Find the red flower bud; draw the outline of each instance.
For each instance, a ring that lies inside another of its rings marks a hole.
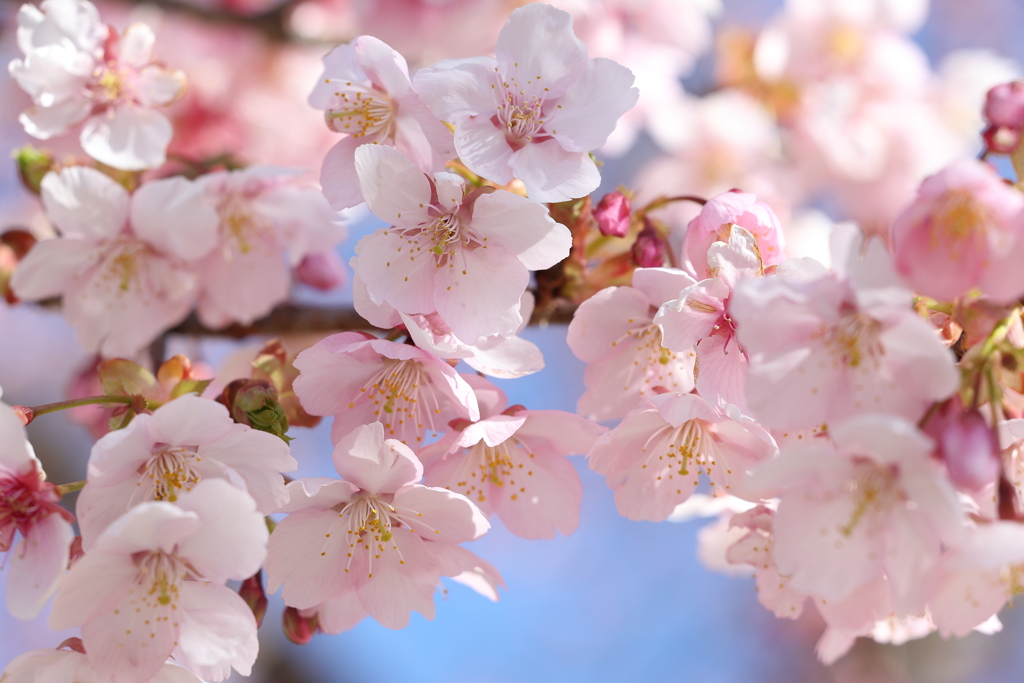
[[[663,266],[666,252],[665,244],[655,230],[652,223],[645,219],[645,224],[632,248],[632,257],[636,266],[644,268]]]
[[[1020,130],[1024,125],[1024,81],[1014,81],[995,86],[988,91],[983,111],[986,121],[996,127],[1004,127]]]
[[[322,291],[329,291],[344,285],[345,275],[343,264],[337,255],[331,251],[323,253],[314,253],[306,255],[294,271],[296,277],[298,281],[314,289]]]
[[[262,583],[262,570],[256,574],[243,581],[239,589],[239,594],[252,611],[256,619],[257,627],[261,625],[267,610],[268,601]]]
[[[992,430],[978,411],[974,410],[963,414],[946,424],[939,439],[940,453],[946,463],[950,478],[957,487],[972,491],[978,491],[995,482],[1000,473],[999,447]]]
[[[628,233],[630,227],[631,207],[629,200],[623,193],[616,191],[604,196],[593,212],[593,216],[601,233],[606,236],[623,237]]]
[[[286,637],[292,642],[299,645],[307,644],[315,634],[318,628],[318,620],[316,615],[309,617],[304,617],[299,610],[293,607],[286,607],[282,616],[283,631]]]

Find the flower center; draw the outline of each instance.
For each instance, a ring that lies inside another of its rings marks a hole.
[[[23,537],[32,525],[53,512],[59,499],[51,484],[41,481],[34,467],[30,472],[20,476],[5,475],[0,477],[0,552],[9,550],[12,544],[15,531],[20,531]]]
[[[129,98],[129,81],[127,72],[111,65],[100,65],[94,72],[94,81],[92,87],[93,94],[98,105],[107,106]]]
[[[858,465],[858,475],[849,486],[849,492],[855,504],[849,520],[846,525],[838,527],[838,531],[845,536],[850,536],[858,524],[871,512],[883,512],[891,507],[902,496],[897,484],[898,472],[894,466],[883,467],[868,459],[863,459]]]
[[[174,605],[178,596],[179,586],[181,582],[187,578],[195,578],[193,573],[183,561],[174,555],[159,551],[138,554],[134,557],[138,571],[137,583],[145,588],[146,592],[143,598],[143,605],[152,607]],[[156,602],[152,605],[147,604],[151,600]]]
[[[663,386],[671,390],[679,390],[680,386],[676,372],[681,369],[686,354],[693,355],[690,350],[680,353],[674,353],[662,345],[662,333],[657,325],[652,323],[630,330],[625,337],[611,343],[616,347],[624,342],[634,348],[631,354],[629,350],[622,351],[633,358],[632,367],[627,371],[624,391],[638,391],[642,395],[646,395],[652,387]]]
[[[657,476],[658,481],[664,477],[670,482],[676,477],[693,477],[693,485],[697,486],[701,472],[707,476],[712,487],[716,486],[713,476],[714,468],[719,465],[720,451],[706,421],[697,418],[686,421],[677,427],[667,426],[655,432],[644,445],[643,451],[648,453],[648,446],[659,436],[668,433],[668,441],[667,450],[663,453],[651,451],[641,469],[647,469],[650,464],[662,470]]]
[[[386,359],[381,370],[374,375],[360,390],[360,397],[349,403],[349,409],[355,408],[364,397],[374,405],[374,418],[382,423],[389,438],[397,438],[404,443],[414,435],[417,442],[424,440],[420,434],[426,425],[435,432],[434,416],[441,412],[439,399],[434,389],[432,380],[418,361]]]
[[[529,460],[535,457],[529,446],[513,435],[505,441],[494,446],[488,446],[482,441],[466,449],[466,457],[458,472],[453,479],[459,479],[450,488],[480,503],[486,502],[491,485],[502,490],[507,484],[509,492],[508,498],[512,501],[518,500],[521,494],[527,494],[527,485],[533,475]]]
[[[988,209],[974,198],[968,191],[950,191],[944,195],[931,219],[929,234],[930,248],[935,249],[942,245],[947,247],[952,258],[960,258],[965,248],[973,249],[967,242],[979,243],[984,240],[987,226],[991,220]]]
[[[252,212],[250,202],[245,198],[233,193],[227,196],[217,207],[220,224],[221,233],[225,243],[225,259],[230,261],[235,250],[243,255],[251,252],[254,248],[271,245],[275,242],[272,227],[264,220]]]
[[[157,442],[152,449],[152,455],[140,471],[150,482],[149,499],[160,501],[176,502],[178,490],[190,491],[192,486],[200,481],[201,476],[195,466],[200,460],[196,455],[198,446],[172,446]]]
[[[325,112],[325,121],[329,128],[337,132],[349,134],[356,138],[367,137],[386,138],[391,135],[395,110],[394,103],[388,95],[372,88],[345,81],[343,87],[334,93],[338,99],[336,105]],[[325,79],[330,83],[334,79]]]
[[[347,520],[346,538],[349,548],[347,554],[348,560],[344,572],[349,573],[353,560],[357,553],[364,552],[367,562],[368,577],[372,579],[374,561],[382,559],[382,554],[393,551],[397,554],[399,564],[405,564],[401,550],[394,538],[394,530],[407,529],[410,533],[415,531],[411,522],[403,517],[390,503],[379,496],[367,495],[358,495],[343,506],[338,513],[339,520]],[[432,530],[418,520],[417,525]]]
[[[879,339],[881,324],[877,321],[860,313],[852,313],[841,317],[838,321],[826,327],[821,334],[826,347],[836,362],[850,368],[860,367],[865,360],[872,360],[878,363],[879,359],[884,353],[884,349]]]

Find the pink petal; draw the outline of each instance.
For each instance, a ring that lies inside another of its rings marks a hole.
[[[618,347],[627,333],[650,320],[650,303],[644,294],[630,287],[607,287],[582,303],[578,308],[568,329],[567,342],[573,353],[584,362],[593,363],[619,351]]]
[[[197,313],[202,322],[212,328],[221,328],[235,321],[245,326],[266,315],[276,306],[286,300],[290,294],[291,277],[281,249],[268,245],[260,245],[246,253],[234,252],[228,260],[219,250],[210,254],[200,266],[202,291],[198,305]]]
[[[268,533],[263,516],[257,512],[255,502],[247,493],[220,479],[206,479],[195,485],[191,491],[181,494],[177,503],[180,509],[197,514],[203,523],[198,530],[178,543],[177,554],[189,562],[205,580],[221,584],[229,579],[242,580],[256,573],[265,559]]]
[[[41,195],[47,216],[65,236],[98,239],[112,239],[122,231],[128,219],[129,195],[123,186],[99,171],[86,166],[71,166],[58,173],[47,173],[41,184]]]
[[[587,46],[575,36],[572,29],[572,15],[555,7],[538,3],[525,6],[513,11],[499,34],[495,48],[495,53],[501,68],[501,73],[506,79],[513,78],[524,83],[528,80],[542,80],[551,90],[551,98],[564,93],[565,84],[570,83],[583,74],[588,64]]]
[[[473,355],[465,360],[466,364],[481,373],[497,378],[517,378],[537,372],[544,368],[543,355],[535,344],[517,336],[509,337],[492,336],[478,340],[473,348]]]
[[[363,283],[372,302],[379,303],[386,302],[400,311],[410,314],[426,314],[434,311],[433,290],[437,269],[432,255],[426,252],[416,252],[411,238],[407,238],[394,231],[379,230],[361,239],[357,246],[358,256],[354,261],[356,272]]]
[[[334,210],[338,211],[359,205],[364,201],[355,165],[354,157],[356,148],[363,144],[363,140],[349,136],[336,143],[325,155],[321,169],[320,180],[324,196]]]
[[[233,667],[241,675],[248,676],[257,657],[259,648],[256,622],[251,610],[237,593],[225,586],[185,580],[180,586],[178,602],[178,635],[173,658],[206,680],[215,682],[228,678]]]
[[[487,238],[492,249],[495,243],[517,257],[528,270],[539,270],[549,268],[568,256],[573,238],[566,227],[553,221],[544,206],[512,193],[501,190],[478,197],[473,208],[472,228]]]
[[[482,116],[478,118],[469,118],[455,129],[454,142],[460,160],[474,172],[500,185],[508,184],[513,178],[512,160],[514,153],[505,138],[504,131],[493,124],[488,117]]]
[[[102,614],[113,611],[124,598],[135,583],[138,571],[129,556],[112,557],[102,553],[90,553],[78,560],[70,571],[62,580],[52,606],[48,623],[51,629],[59,631],[84,624]]]
[[[36,617],[56,590],[58,581],[68,564],[70,545],[74,534],[69,523],[59,514],[51,513],[31,526],[27,536],[16,547],[9,559],[10,569],[6,591],[6,602],[9,613],[17,619],[28,620]]]
[[[361,35],[352,42],[356,59],[373,84],[380,87],[393,97],[399,97],[407,93],[411,88],[408,73],[408,69],[405,59],[381,40],[369,35]]]
[[[343,478],[371,494],[392,493],[407,484],[418,482],[422,477],[422,466],[409,449],[403,443],[390,439],[385,441],[382,423],[374,422],[359,427],[338,442],[332,455],[336,469]]]
[[[268,514],[275,511],[289,500],[281,473],[294,471],[299,465],[290,454],[288,445],[275,435],[249,428],[243,425],[235,425],[232,432],[212,443],[200,446],[196,455],[204,460],[222,463],[236,472],[245,483],[245,490],[256,502],[258,511],[262,514]]]
[[[142,683],[151,679],[159,672],[174,649],[178,633],[179,616],[172,608],[172,604],[161,605],[155,600],[140,600],[144,595],[132,595],[145,589],[131,581],[127,594],[116,608],[95,617],[82,626],[82,638],[90,663],[110,683]]]
[[[24,300],[33,301],[61,295],[69,288],[103,257],[103,250],[89,240],[55,238],[38,242],[18,265],[11,280],[11,285],[18,297]]]
[[[87,120],[82,130],[80,141],[85,152],[98,161],[122,170],[139,171],[160,166],[166,161],[166,150],[173,134],[173,127],[165,115],[155,110],[133,107],[117,107],[104,114],[94,115]]]
[[[153,412],[150,428],[152,440],[173,445],[197,446],[213,442],[229,434],[233,429],[235,424],[229,415],[227,408],[220,403],[191,394],[185,394],[165,404]]]
[[[516,473],[517,484],[491,488],[492,506],[510,532],[526,539],[554,538],[556,529],[566,536],[574,532],[579,523],[580,503],[582,496],[582,484],[574,466],[564,457],[556,453],[547,453],[537,448],[529,459],[523,461],[526,476],[521,469]]]
[[[530,199],[537,202],[559,202],[586,196],[600,185],[600,175],[594,162],[585,152],[572,152],[565,150],[554,138],[539,142],[531,142],[512,154],[508,162],[515,176],[521,180],[525,186]]]
[[[285,604],[302,609],[314,607],[322,601],[340,598],[349,582],[344,569],[351,563],[347,523],[333,510],[308,509],[292,513],[279,523],[270,537],[264,569],[267,573],[267,592],[271,594],[283,586],[282,596]]]
[[[452,123],[461,128],[469,118],[484,114],[483,119],[489,119],[496,109],[498,103],[490,86],[496,80],[495,69],[497,61],[489,57],[476,57],[467,59],[451,60],[442,60],[430,68],[422,69],[415,74],[413,82],[421,101],[425,103],[438,119]]]
[[[356,171],[361,189],[367,205],[373,213],[389,224],[414,226],[431,220],[426,208],[430,205],[431,189],[429,180],[417,166],[399,151],[386,145],[372,144],[359,146],[354,153]]]
[[[546,130],[551,130],[555,138],[567,152],[588,152],[604,145],[622,115],[636,104],[640,92],[633,87],[634,75],[629,69],[609,59],[596,58],[589,60],[585,72],[566,89],[565,93],[558,101],[560,106],[545,123]]]
[[[472,250],[463,250],[453,268],[441,268],[442,274],[434,278],[434,302],[437,312],[451,328],[454,334],[461,339],[475,341],[480,337],[496,335],[509,336],[515,333],[521,324],[520,299],[529,282],[529,273],[519,260],[501,249],[484,247]]]
[[[397,512],[410,521],[416,534],[427,540],[445,543],[460,543],[477,539],[485,533],[490,526],[485,517],[476,506],[464,496],[446,489],[421,486],[416,485],[403,488],[395,493],[393,504]]]
[[[213,204],[205,200],[203,185],[179,176],[144,183],[134,194],[131,209],[132,227],[136,235],[168,254],[187,260],[196,260],[210,252],[217,244],[219,219]]]
[[[360,602],[357,594],[353,592],[344,595],[337,599],[326,601],[317,606],[316,610],[319,628],[329,634],[337,634],[352,629],[367,616],[367,612]]]

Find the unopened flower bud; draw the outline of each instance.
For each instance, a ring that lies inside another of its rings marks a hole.
[[[661,267],[664,263],[666,250],[664,242],[657,233],[652,223],[645,217],[644,226],[632,248],[632,257],[635,265],[642,268]]]
[[[1019,129],[996,126],[989,126],[983,132],[982,136],[987,149],[992,153],[1009,155],[1013,153],[1019,145],[1021,138],[1021,132]]]
[[[299,610],[293,607],[286,607],[282,616],[282,625],[285,636],[292,642],[299,645],[307,644],[315,634],[318,628],[318,620],[316,615],[302,616],[308,610]]]
[[[285,412],[278,401],[277,391],[269,381],[240,379],[232,382],[226,387],[218,400],[228,408],[235,422],[249,426],[255,429],[273,434],[286,441],[291,441],[286,434],[289,425]]]
[[[948,423],[943,430],[939,440],[939,446],[941,454],[946,463],[950,478],[956,486],[971,491],[978,491],[995,482],[1000,472],[1000,465],[998,444],[992,430],[978,411],[974,410],[965,413]]]
[[[628,233],[630,227],[631,207],[629,200],[622,192],[614,191],[604,196],[593,212],[593,216],[601,233],[606,236],[623,237]]]
[[[11,304],[18,303],[17,299],[9,285],[10,280],[18,264],[28,253],[36,242],[35,237],[29,232],[19,229],[11,229],[0,235],[0,294]]]
[[[344,268],[342,262],[334,252],[308,253],[295,269],[294,273],[299,282],[314,289],[325,291],[333,290],[343,285],[345,281]]]
[[[239,596],[243,599],[253,612],[257,625],[257,629],[261,625],[267,610],[268,600],[265,593],[262,582],[262,570],[256,574],[243,581],[239,589]]]
[[[983,111],[986,121],[996,127],[1003,127],[1017,129],[1024,127],[1024,81],[1013,81],[995,86],[988,91]]]
[[[41,183],[44,176],[56,166],[52,152],[35,148],[31,145],[27,145],[15,151],[14,156],[22,184],[31,192],[35,194],[40,194]]]

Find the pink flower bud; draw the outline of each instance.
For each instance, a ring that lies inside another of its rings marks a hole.
[[[257,629],[261,625],[267,610],[268,601],[262,583],[262,571],[256,574],[243,581],[239,589],[239,594],[253,612],[257,625]]]
[[[629,200],[623,193],[616,191],[604,196],[592,213],[601,233],[606,236],[623,237],[628,233],[630,227],[631,207]]]
[[[322,291],[329,291],[342,286],[345,280],[345,274],[343,264],[334,252],[308,253],[295,269],[295,276],[302,283],[312,288]]]
[[[982,134],[983,139],[988,150],[993,153],[1000,154],[1011,154],[1017,147],[1020,141],[1021,133],[1019,129],[997,126],[989,126]]]
[[[649,220],[645,219],[645,224],[632,248],[632,257],[636,266],[641,268],[660,267],[664,265],[666,251],[664,242],[657,233]]]
[[[995,127],[1003,127],[1017,129],[1024,127],[1024,81],[1014,81],[995,86],[988,91],[983,111],[985,119]]]
[[[997,443],[993,432],[979,412],[971,411],[965,413],[947,425],[940,436],[939,445],[940,452],[947,465],[950,478],[956,486],[972,491],[978,491],[995,482],[1000,472],[1000,464]]]
[[[308,643],[315,634],[318,628],[318,620],[316,615],[308,616],[304,616],[297,608],[291,607],[286,607],[282,616],[282,621],[283,631],[286,637],[292,642],[299,645],[304,645]]]

